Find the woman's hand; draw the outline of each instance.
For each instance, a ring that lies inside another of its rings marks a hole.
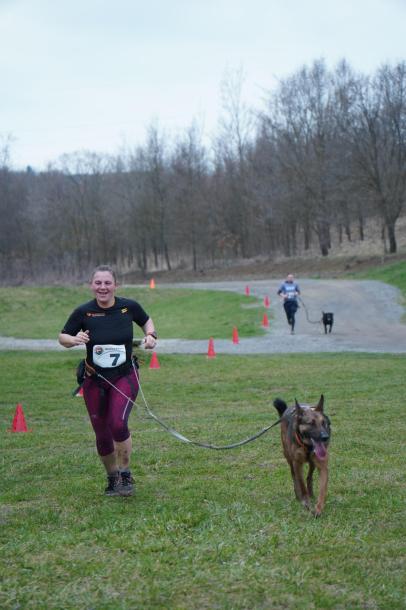
[[[143,340],[143,344],[145,349],[154,349],[156,346],[157,340],[150,334],[145,335],[145,336]]]
[[[69,348],[81,345],[85,345],[89,340],[89,331],[80,331],[75,335],[70,335],[66,333],[60,333],[58,339],[60,344],[64,347]]]
[[[86,344],[89,340],[89,331],[87,330],[85,331],[79,331],[76,336],[72,337],[74,340],[74,345],[79,345]]]

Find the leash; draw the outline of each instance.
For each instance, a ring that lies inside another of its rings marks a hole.
[[[170,434],[182,442],[199,447],[215,450],[227,450],[242,446],[251,442],[262,436],[272,428],[279,424],[282,418],[280,418],[272,424],[246,439],[232,444],[220,446],[210,444],[198,441],[191,440],[169,426],[153,413],[149,406],[144,394],[134,362],[132,362],[134,371],[138,382],[139,390],[143,400],[148,415],[153,419]],[[106,382],[131,403],[134,405],[136,402],[126,395],[109,380],[96,371],[96,375]]]
[[[309,317],[307,308],[305,304],[300,296],[297,296],[298,299],[302,305],[305,311],[307,321],[311,324],[319,324],[323,321],[322,320],[312,321]]]

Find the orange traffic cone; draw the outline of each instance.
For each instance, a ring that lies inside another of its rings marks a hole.
[[[15,413],[12,424],[12,428],[7,431],[14,432],[30,432],[33,430],[28,430],[27,427],[23,410],[22,406],[19,402],[16,407]]]
[[[153,352],[152,355],[149,367],[151,369],[159,369],[160,367],[160,366],[156,352]]]
[[[78,391],[75,395],[75,396],[79,397],[83,397],[83,387],[80,387]]]
[[[209,340],[207,356],[209,358],[213,358],[216,356],[214,348],[214,343],[213,338],[210,338]]]
[[[250,287],[247,285],[245,289],[245,293],[247,297],[248,296],[250,295]]]
[[[153,278],[150,281],[150,288],[153,289],[155,288],[155,282]]]
[[[238,330],[235,326],[233,329],[232,337],[232,341],[234,344],[238,344],[239,342]]]
[[[270,300],[268,296],[265,296],[264,301],[264,305],[267,309],[270,305]]]
[[[269,327],[269,321],[266,313],[264,313],[263,318],[262,326],[263,325],[265,327]]]

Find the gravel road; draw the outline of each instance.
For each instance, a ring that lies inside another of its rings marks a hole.
[[[290,334],[282,305],[276,293],[281,282],[275,280],[233,281],[198,283],[160,284],[160,287],[179,287],[205,290],[234,291],[245,295],[246,285],[250,286],[250,295],[260,297],[260,313],[265,312],[262,303],[264,297],[269,296],[271,303],[268,313],[272,319],[270,329],[265,336],[253,338],[241,338],[236,346],[231,340],[233,321],[230,319],[230,340],[214,339],[215,353],[252,354],[313,352],[351,352],[406,353],[406,326],[400,322],[404,311],[398,289],[378,281],[332,280],[318,280],[304,279],[299,281],[304,305],[298,310],[295,336]],[[207,353],[208,339],[197,341],[170,339],[160,339],[156,353],[184,353],[196,354]],[[64,350],[55,340],[35,340],[0,337],[0,350]],[[322,311],[334,312],[334,324],[332,333],[326,335],[321,320]]]

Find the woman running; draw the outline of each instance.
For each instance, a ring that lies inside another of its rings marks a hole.
[[[291,328],[291,334],[294,334],[295,324],[295,315],[298,308],[298,303],[297,298],[300,294],[300,290],[298,284],[294,282],[294,277],[292,274],[288,274],[285,280],[280,287],[277,293],[279,295],[283,298],[283,305],[286,313],[287,321]]]
[[[134,490],[134,483],[130,469],[130,461],[132,449],[132,440],[128,425],[129,416],[138,392],[138,366],[132,354],[133,342],[133,322],[143,329],[145,337],[143,341],[146,349],[152,349],[156,347],[157,335],[152,320],[137,301],[115,295],[117,287],[116,274],[111,267],[104,265],[96,268],[91,276],[90,286],[95,298],[77,307],[71,314],[59,335],[59,343],[66,348],[82,345],[86,346],[86,357],[84,369],[83,394],[88,412],[95,434],[97,451],[106,470],[108,483],[104,493],[109,496],[130,496]]]

